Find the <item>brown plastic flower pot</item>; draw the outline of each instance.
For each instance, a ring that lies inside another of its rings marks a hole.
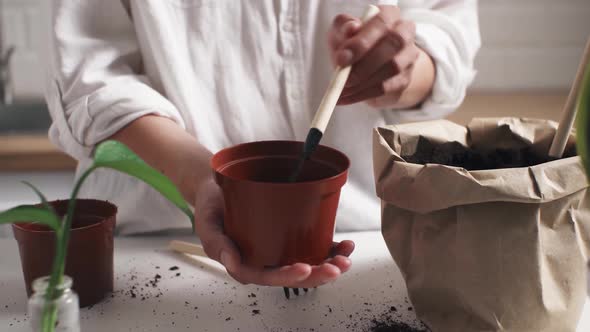
[[[222,150],[213,156],[211,164],[215,174],[216,181],[221,188],[225,199],[224,231],[231,238],[241,251],[243,262],[249,266],[262,267],[275,267],[299,262],[318,264],[324,261],[329,255],[332,244],[336,214],[341,188],[345,184],[350,163],[348,158],[342,153],[334,149],[323,146],[319,146],[310,159],[306,162],[298,181],[294,183],[287,183],[287,179],[294,171],[303,147],[303,142],[287,141],[262,141],[242,144]]]
[[[113,257],[113,232],[115,227],[117,207],[109,202],[86,199],[78,199],[76,205],[66,258],[65,274],[73,278],[73,289],[79,295],[80,306],[84,307],[95,304],[102,300],[106,294],[113,291],[114,282]],[[54,231],[42,225],[26,223],[13,224],[14,235],[18,243],[27,294],[30,298],[32,291],[32,282],[39,277],[50,275],[55,252],[55,236]],[[69,201],[65,200],[49,202],[59,215],[65,215]]]

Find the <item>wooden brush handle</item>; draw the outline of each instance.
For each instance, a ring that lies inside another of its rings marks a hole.
[[[337,67],[332,77],[331,81],[325,94],[317,110],[311,125],[311,128],[316,128],[323,134],[326,128],[349,75],[351,70],[351,66],[344,67],[346,68]],[[370,4],[367,8],[365,13],[362,18],[363,23],[369,20],[377,14],[379,13],[379,7]]]
[[[576,117],[576,108],[575,106],[586,65],[590,65],[590,39],[589,37],[573,84],[571,88],[565,105],[562,111],[562,116],[558,128],[551,145],[549,152],[549,157],[561,158],[563,154],[571,131]]]
[[[169,244],[169,249],[173,250],[177,252],[204,257],[208,258],[208,257],[203,248],[201,245],[199,245],[187,242],[176,240],[172,240]]]

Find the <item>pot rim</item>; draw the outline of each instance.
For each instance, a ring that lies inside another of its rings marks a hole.
[[[72,228],[70,229],[70,233],[83,231],[98,227],[116,216],[118,209],[116,205],[106,200],[88,199],[81,198],[77,198],[76,201],[80,201],[91,202],[105,205],[109,207],[114,209],[113,213],[106,216],[98,216],[102,219],[100,221],[87,226]],[[12,223],[12,228],[23,232],[30,233],[43,234],[47,234],[56,233],[53,229],[48,228],[48,230],[34,230],[23,227],[22,224],[37,224],[33,221],[23,221],[16,223]],[[50,204],[57,202],[69,202],[71,199],[57,199],[47,202]]]
[[[210,161],[210,166],[216,175],[232,181],[241,183],[258,184],[268,186],[287,187],[291,187],[305,185],[315,185],[328,182],[334,182],[347,177],[351,162],[347,155],[336,149],[320,144],[318,147],[329,151],[333,153],[337,154],[345,160],[345,163],[342,171],[333,176],[316,180],[288,183],[290,182],[271,182],[257,181],[246,179],[241,179],[222,173],[221,171],[230,165],[241,160],[246,160],[256,158],[255,156],[232,161],[224,164],[218,167],[214,167],[214,161],[217,156],[231,149],[237,149],[246,145],[270,143],[286,143],[291,144],[295,143],[300,144],[304,144],[304,142],[287,140],[265,140],[261,141],[246,142],[231,146],[220,150],[214,154]],[[272,155],[275,156],[291,156],[287,154],[281,155]]]

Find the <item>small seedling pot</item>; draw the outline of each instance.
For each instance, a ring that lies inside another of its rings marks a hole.
[[[225,201],[224,230],[239,248],[244,264],[256,267],[275,267],[299,262],[318,264],[324,261],[329,255],[332,244],[336,214],[341,188],[346,183],[348,169],[350,164],[349,160],[343,153],[325,146],[319,146],[310,159],[306,162],[297,182],[288,184],[287,180],[294,171],[303,148],[303,142],[287,141],[262,141],[242,144],[222,150],[213,156],[211,163],[216,181],[222,190]]]
[[[113,291],[114,282],[113,255],[113,232],[115,227],[117,207],[109,202],[89,199],[78,199],[76,205],[66,258],[65,273],[73,279],[73,289],[79,296],[80,306],[84,307],[95,304],[102,300],[108,293]],[[13,224],[13,232],[18,244],[22,268],[28,297],[32,295],[32,282],[39,277],[50,275],[55,252],[55,244],[56,240],[54,231],[42,225],[26,222]],[[68,200],[58,200],[50,203],[58,214],[63,216],[67,210]]]

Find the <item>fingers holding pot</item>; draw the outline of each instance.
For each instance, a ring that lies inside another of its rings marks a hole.
[[[239,253],[237,251],[226,251],[222,249],[220,261],[225,267],[230,276],[242,284],[252,284],[268,286],[276,286],[300,288],[307,288],[316,287],[334,281],[341,275],[349,270],[351,266],[351,260],[347,257],[343,255],[337,255],[328,259],[322,264],[314,266],[303,263],[297,263],[277,268],[261,268],[251,267],[241,263],[239,259]],[[345,246],[346,250],[350,252],[350,247]]]
[[[282,286],[298,284],[309,277],[312,272],[312,268],[310,265],[302,263],[297,263],[290,265],[277,268],[258,268],[252,267],[242,264],[238,264],[235,270],[228,272],[235,280],[243,284],[253,284],[265,286]]]
[[[233,263],[240,261],[240,254],[232,240],[224,234],[223,226],[224,210],[224,200],[220,188],[215,184],[213,180],[207,180],[198,186],[196,193],[195,208],[195,230],[201,241],[204,250],[208,257],[219,262],[229,269],[234,267]]]
[[[243,284],[253,284],[267,286],[275,286],[299,288],[307,288],[316,287],[330,282],[335,280],[342,274],[349,270],[351,263],[350,259],[344,256],[339,255],[329,259],[324,264],[313,266],[303,263],[297,263],[277,268],[257,268],[248,266],[235,261],[225,262],[228,273],[237,281]],[[233,260],[233,256],[229,259]]]
[[[349,270],[352,264],[351,260],[347,257],[354,251],[354,241],[346,240],[339,243],[335,242],[334,241],[330,256],[323,264],[312,266],[310,275],[305,279],[295,284],[284,284],[288,287],[297,288],[310,288],[319,286],[333,281]]]

